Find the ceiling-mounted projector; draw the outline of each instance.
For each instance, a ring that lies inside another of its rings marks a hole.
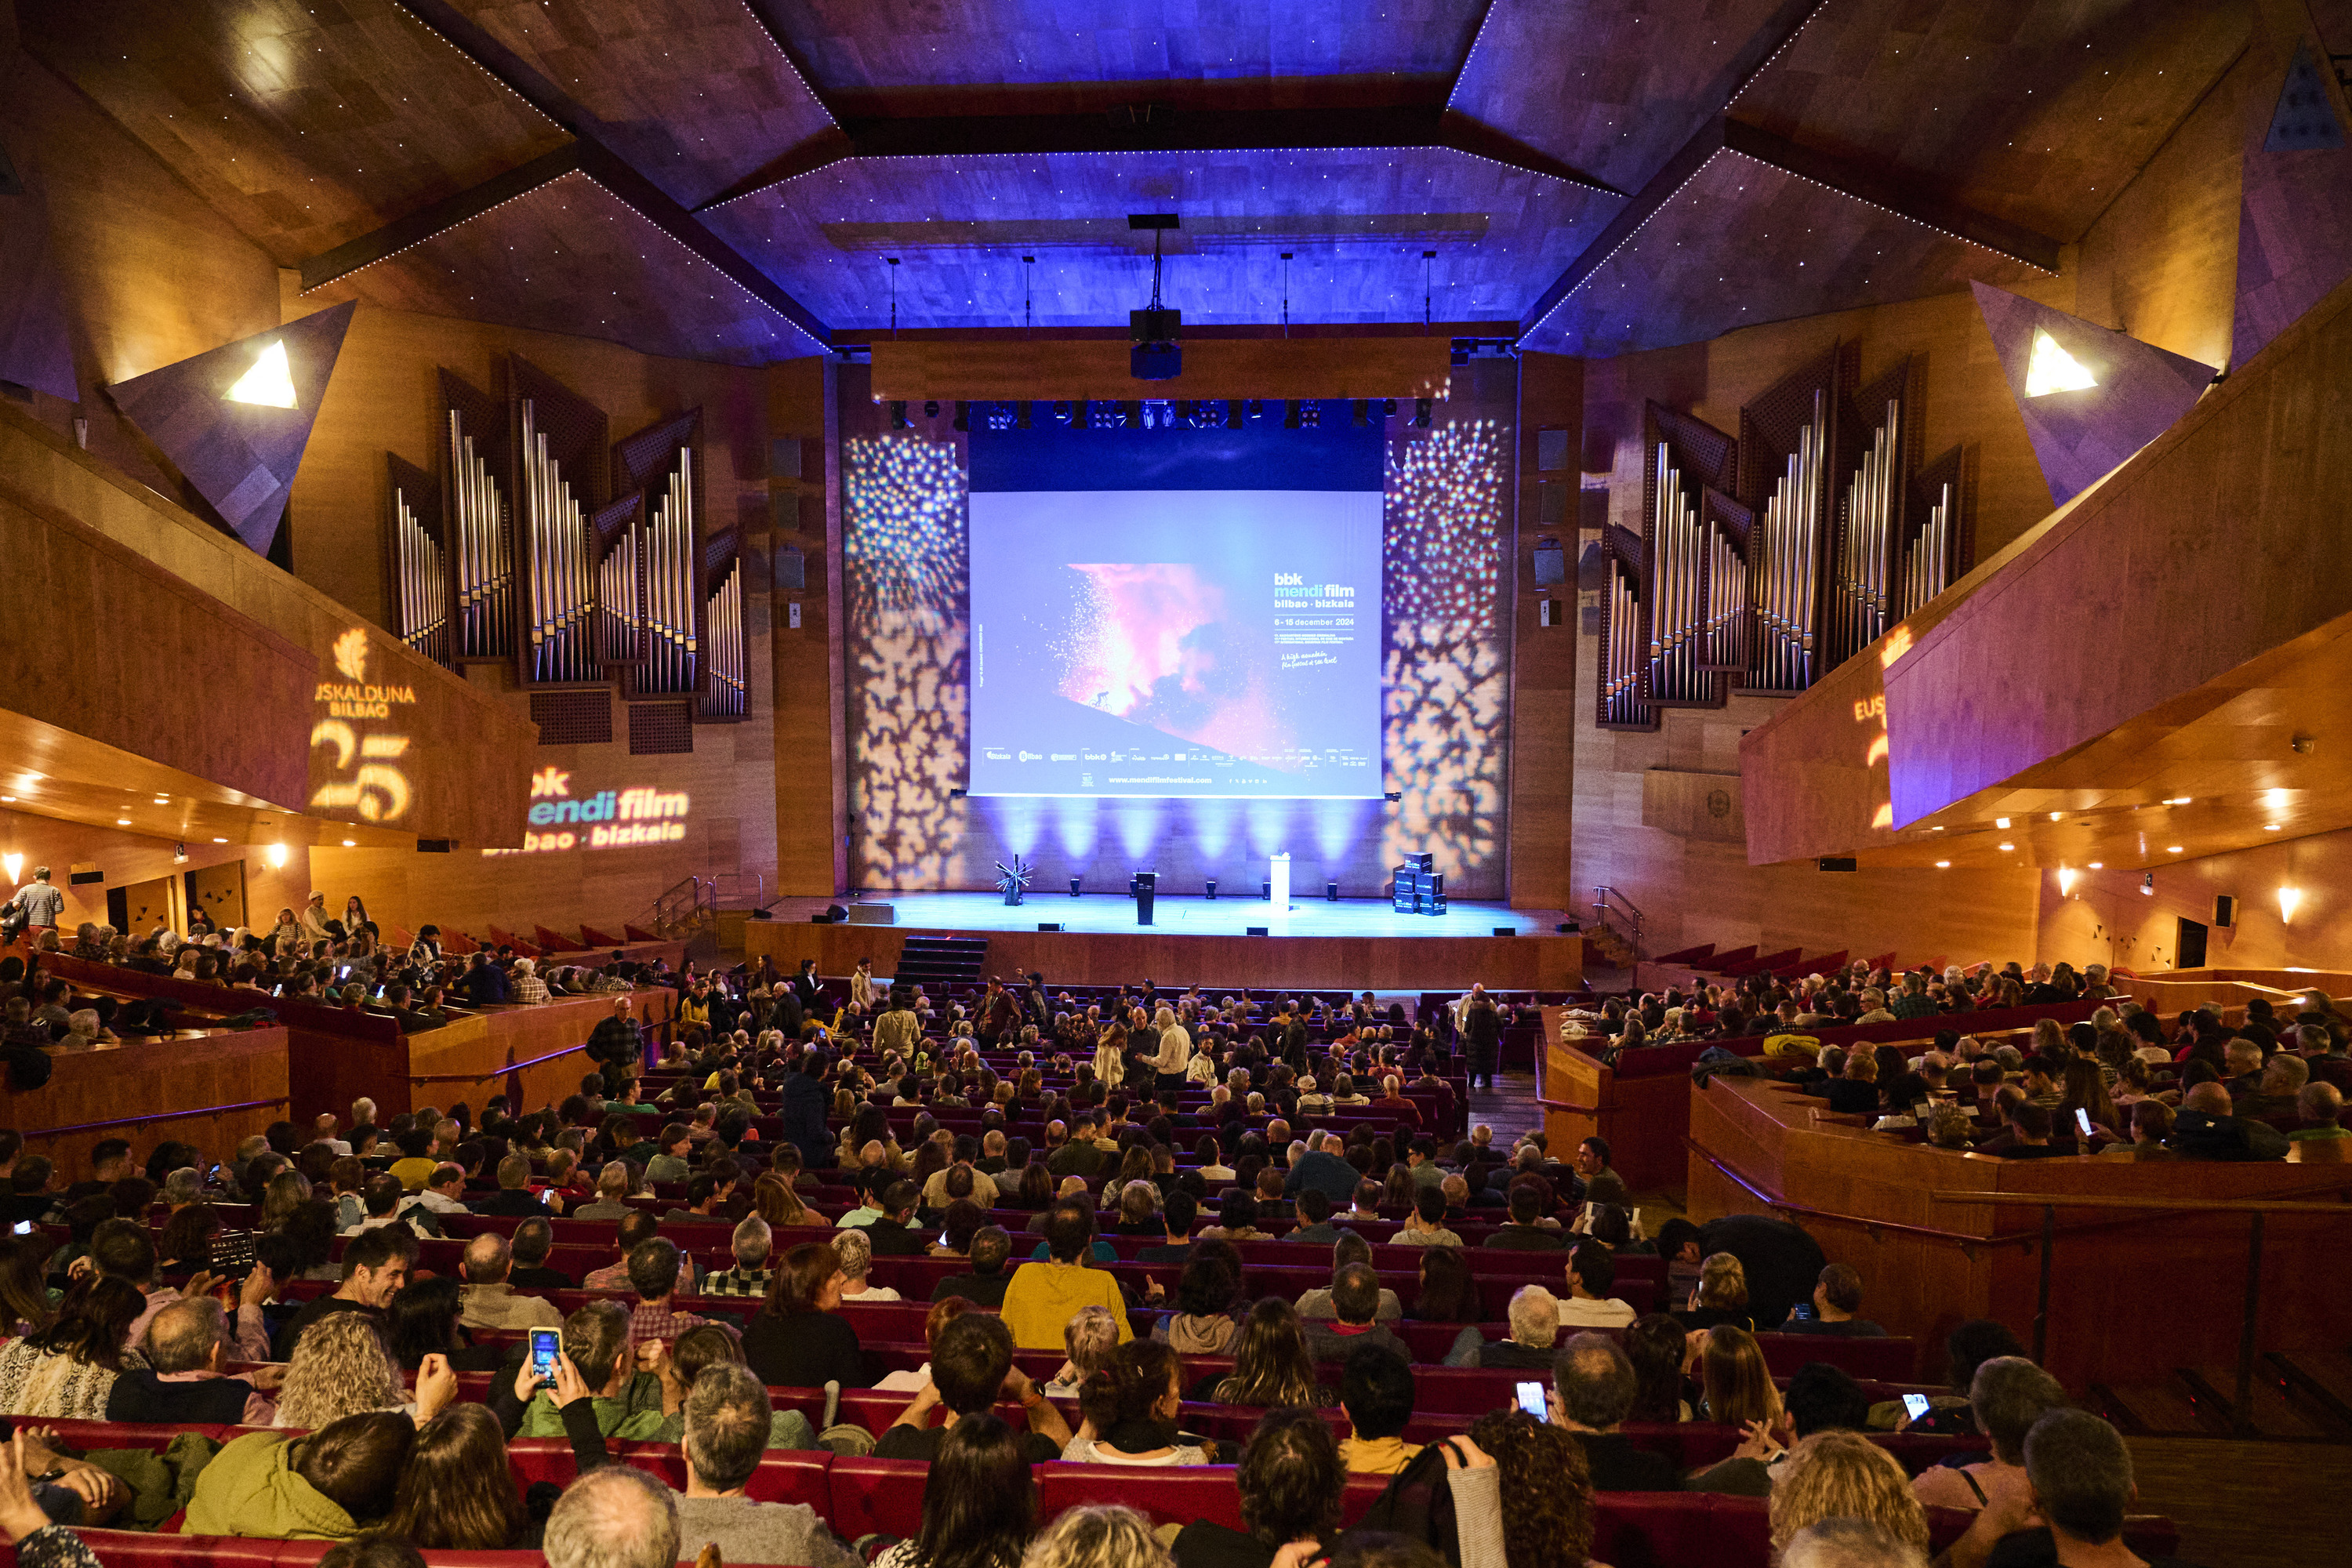
[[[1161,245],[1163,233],[1181,226],[1176,214],[1147,214],[1129,216],[1130,229],[1154,231],[1154,261],[1152,294],[1150,307],[1130,311],[1130,328],[1134,344],[1130,356],[1131,377],[1147,381],[1167,381],[1181,375],[1181,350],[1176,339],[1181,327],[1181,310],[1162,308],[1160,294],[1162,261]]]

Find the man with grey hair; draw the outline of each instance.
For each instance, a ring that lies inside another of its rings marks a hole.
[[[681,1554],[677,1499],[657,1479],[625,1465],[609,1464],[587,1471],[566,1489],[548,1518],[542,1549],[549,1568],[673,1568]]]
[[[203,1175],[197,1169],[191,1165],[172,1171],[166,1176],[159,1196],[172,1212],[203,1200]]]
[[[772,1230],[767,1221],[756,1214],[747,1216],[734,1230],[731,1240],[732,1268],[706,1276],[701,1289],[706,1295],[739,1297],[766,1296],[774,1275],[768,1264],[772,1249]]]
[[[1465,1367],[1546,1369],[1554,1364],[1554,1348],[1560,1322],[1558,1297],[1542,1285],[1527,1285],[1515,1291],[1507,1309],[1511,1336],[1505,1341],[1483,1342],[1476,1324],[1465,1325],[1444,1361],[1447,1366]]]
[[[2068,1396],[2058,1382],[2030,1359],[2021,1356],[1998,1356],[1980,1363],[1970,1382],[1969,1409],[1978,1428],[1990,1440],[1991,1458],[1962,1468],[1940,1464],[1928,1467],[1913,1480],[1913,1491],[1923,1505],[1972,1510],[1984,1508],[1992,1496],[2024,1486],[2023,1447],[2027,1435],[2044,1414],[2069,1405]]]
[[[1667,1456],[1633,1446],[1618,1430],[1632,1411],[1638,1388],[1633,1363],[1613,1339],[1586,1331],[1571,1337],[1552,1363],[1553,1387],[1548,1398],[1551,1421],[1575,1435],[1585,1452],[1595,1491],[1672,1491],[1681,1489],[1680,1471]]]
[[[2123,1545],[2125,1517],[2137,1496],[2131,1458],[2118,1432],[2106,1421],[2082,1409],[2062,1408],[2047,1412],[2033,1424],[2022,1444],[2026,1486],[2006,1489],[1990,1498],[1966,1532],[1941,1559],[1955,1568],[1983,1568],[2002,1536],[2043,1525],[2050,1541],[2031,1555],[2062,1563],[2128,1563],[2138,1560]]]
[[[680,1550],[698,1555],[705,1544],[715,1544],[727,1563],[799,1563],[811,1568],[862,1568],[861,1562],[805,1504],[751,1501],[744,1491],[768,1447],[772,1408],[767,1390],[749,1369],[731,1363],[716,1363],[703,1368],[688,1394],[683,1408],[683,1450],[688,1476],[686,1493],[677,1503]],[[553,1523],[551,1520],[549,1558],[553,1564]]]
[[[2296,1098],[2297,1111],[2303,1125],[2286,1135],[2291,1142],[2323,1142],[2352,1137],[2352,1132],[2342,1126],[2343,1097],[2338,1088],[2331,1082],[2321,1080],[2305,1084]]]
[[[1914,1546],[1895,1536],[1876,1521],[1853,1517],[1828,1517],[1821,1520],[1791,1537],[1779,1554],[1780,1568],[1927,1568],[1928,1559]]]
[[[553,1303],[541,1297],[516,1295],[509,1279],[513,1261],[508,1240],[493,1232],[474,1236],[466,1245],[462,1265],[465,1285],[461,1294],[461,1323],[468,1328],[502,1331],[561,1326],[562,1314]]]

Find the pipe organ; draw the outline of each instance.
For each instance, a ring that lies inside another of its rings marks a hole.
[[[1598,721],[1602,728],[1655,729],[1658,710],[1642,699],[1642,679],[1646,656],[1646,644],[1643,630],[1647,575],[1641,537],[1612,524],[1603,529],[1601,547],[1603,573],[1600,624],[1601,647]]]
[[[1792,696],[1866,647],[1967,572],[1970,557],[1969,499],[1960,448],[1920,466],[1922,362],[1906,357],[1866,385],[1860,382],[1858,344],[1839,344],[1797,370],[1740,409],[1738,438],[1688,415],[1651,403],[1643,415],[1640,531],[1614,525],[1602,530],[1597,716],[1601,728],[1655,730],[1666,708],[1722,706],[1732,693]]]
[[[1927,464],[1912,482],[1908,527],[1902,537],[1896,561],[1897,618],[1907,616],[1922,607],[1971,569],[1973,540],[1964,524],[1966,466],[1962,448],[1955,447]]]
[[[705,627],[706,679],[698,704],[698,716],[735,721],[747,716],[749,705],[747,649],[744,633],[742,571],[735,534],[731,531],[709,540],[704,547],[702,615]]]
[[[1717,430],[1653,403],[1645,410],[1644,428],[1643,555],[1653,564],[1649,592],[1644,597],[1641,696],[1650,707],[1719,706],[1725,699],[1725,674],[1745,668],[1746,556],[1751,527],[1748,512],[1727,492],[1735,479],[1736,444]]]
[[[446,668],[454,662],[451,643],[452,592],[448,571],[447,534],[441,505],[441,487],[433,475],[387,453],[389,508],[386,531],[389,627],[402,643]]]
[[[560,684],[600,680],[604,675],[594,647],[593,540],[589,515],[603,506],[606,421],[601,411],[518,356],[509,356],[509,398],[517,454],[518,531],[522,584],[518,662],[525,684]]]
[[[706,538],[701,411],[694,409],[609,446],[604,412],[519,357],[509,357],[504,405],[445,369],[440,374],[444,440],[438,480],[390,453],[386,547],[390,625],[403,641],[446,665],[512,661],[526,686],[620,684],[625,698],[688,702],[697,721],[726,722],[749,717],[748,590],[735,531]]]
[[[456,562],[457,660],[503,660],[514,655],[514,555],[508,498],[514,478],[507,412],[492,398],[446,370],[439,373],[443,395],[445,510]]]

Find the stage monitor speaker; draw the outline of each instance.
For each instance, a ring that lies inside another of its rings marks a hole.
[[[1545,472],[1558,472],[1567,469],[1570,458],[1570,431],[1564,426],[1540,427],[1538,432],[1537,469]]]
[[[832,923],[830,915],[821,911],[814,913],[810,916],[810,922],[822,924]]]
[[[1245,927],[1245,935],[1252,936],[1269,936],[1269,928],[1259,926]]]
[[[1507,927],[1496,927],[1491,929],[1494,936],[1502,937],[1516,936],[1517,932],[1516,928]]]
[[[849,910],[841,904],[836,903],[828,905],[826,911],[828,921],[834,923],[842,923],[849,919]]]
[[[1339,901],[1339,883],[1335,881],[1327,881],[1326,889],[1327,901]]]
[[[1039,922],[1036,928],[1039,932],[1059,932],[1064,929],[1060,922]]]
[[[2214,928],[2228,929],[2233,927],[2236,901],[2236,897],[2230,895],[2216,895],[2214,901],[2214,910],[2211,923]]]
[[[859,902],[850,905],[846,912],[847,923],[866,925],[895,925],[895,906],[886,902]]]
[[[1824,872],[1853,872],[1858,869],[1857,859],[1850,857],[1822,857],[1817,859],[1818,869]]]
[[[803,476],[803,456],[801,443],[797,437],[772,437],[770,478],[799,480]]]
[[[1205,883],[1205,898],[1210,900],[1214,900],[1217,896],[1217,888],[1218,884],[1216,879],[1206,879]]]
[[[806,554],[797,546],[787,542],[779,545],[772,555],[772,585],[775,591],[803,592],[806,590]]]
[[[1262,879],[1261,886],[1261,897],[1263,900],[1271,901],[1272,896],[1272,883],[1270,879]]]
[[[1567,552],[1556,538],[1546,537],[1538,541],[1533,551],[1534,584],[1540,589],[1564,585],[1567,580]]]
[[[1070,895],[1074,900],[1081,896],[1082,879],[1078,877],[1073,877],[1069,879]]]
[[[1556,932],[1563,934],[1574,934],[1580,933],[1580,923],[1573,921],[1560,921],[1555,927]]]
[[[416,847],[419,853],[436,853],[446,854],[453,852],[456,841],[446,838],[421,838],[417,841]]]

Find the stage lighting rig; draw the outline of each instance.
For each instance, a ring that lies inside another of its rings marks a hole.
[[[907,401],[894,400],[888,405],[891,429],[902,431],[912,427],[908,416]]]
[[[1176,378],[1181,373],[1181,350],[1176,340],[1181,325],[1181,311],[1163,308],[1161,301],[1162,242],[1165,232],[1181,226],[1176,214],[1137,214],[1128,216],[1131,231],[1151,230],[1154,235],[1153,278],[1151,301],[1146,309],[1130,311],[1131,334],[1135,343],[1130,355],[1131,376],[1137,380],[1161,381]]]

